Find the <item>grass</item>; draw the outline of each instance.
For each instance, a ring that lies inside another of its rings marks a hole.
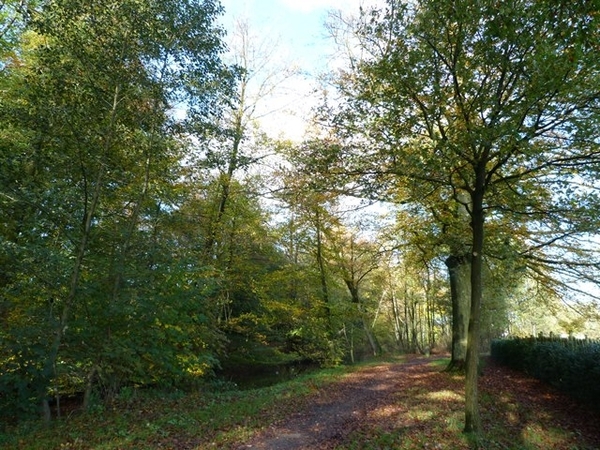
[[[7,449],[47,450],[52,449],[93,449],[97,450],[136,449],[156,449],[159,443],[165,447],[222,448],[233,442],[242,440],[271,423],[275,419],[293,411],[312,393],[339,379],[353,369],[341,368],[323,370],[272,386],[258,389],[211,392],[206,391],[193,393],[128,391],[126,396],[107,406],[96,405],[88,414],[79,414],[53,422],[49,427],[37,422],[28,422],[4,431],[0,436],[0,448]]]
[[[243,442],[275,421],[295,411],[310,401],[311,395],[320,389],[329,388],[360,367],[342,368],[314,372],[273,386],[258,389],[192,393],[127,391],[115,404],[95,407],[90,413],[74,415],[46,426],[36,423],[26,423],[0,435],[0,448],[37,450],[64,449],[91,449],[98,450],[171,448],[216,449],[231,448],[235,443]],[[503,389],[482,389],[481,405],[485,434],[471,437],[462,433],[464,400],[464,379],[456,374],[441,372],[447,360],[432,361],[432,370],[412,380],[408,377],[387,410],[374,408],[338,450],[427,449],[471,449],[475,448],[524,450],[541,449],[564,449],[581,450],[591,448],[576,432],[556,425],[554,413],[537,405],[527,406],[519,402],[519,396]]]

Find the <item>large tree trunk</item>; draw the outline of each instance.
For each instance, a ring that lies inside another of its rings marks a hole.
[[[448,371],[464,371],[467,351],[468,331],[471,302],[471,263],[469,255],[457,256],[452,255],[446,259],[445,263],[448,269],[450,284],[452,304],[452,339],[451,360],[447,368]]]
[[[465,398],[465,432],[478,432],[481,427],[478,400],[478,372],[480,337],[480,325],[481,305],[483,286],[482,279],[484,236],[484,224],[485,220],[483,202],[485,191],[486,158],[482,158],[476,168],[476,182],[472,197],[472,237],[471,280],[471,305],[469,325],[466,367]]]
[[[382,351],[381,347],[376,337],[372,332],[365,317],[366,313],[365,314],[364,308],[360,300],[359,291],[358,285],[351,280],[345,280],[345,281],[351,295],[352,301],[357,307],[359,313],[360,319],[363,329],[371,347],[374,356],[380,355]]]

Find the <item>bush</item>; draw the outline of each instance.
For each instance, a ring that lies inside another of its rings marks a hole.
[[[492,343],[491,354],[493,360],[501,364],[526,373],[552,385],[578,399],[596,406],[600,405],[600,351],[600,341],[553,338],[531,338],[522,338],[497,340]]]

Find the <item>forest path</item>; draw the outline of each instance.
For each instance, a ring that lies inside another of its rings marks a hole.
[[[288,417],[284,418],[248,442],[235,447],[236,449],[275,450],[330,449],[339,445],[353,432],[357,430],[368,421],[381,413],[390,416],[402,409],[399,399],[409,386],[412,392],[416,386],[429,384],[440,373],[440,367],[430,364],[435,358],[414,358],[404,363],[396,364],[385,364],[362,369],[349,375],[342,381],[315,393],[308,407],[304,408]]]
[[[483,441],[471,442],[461,432],[464,415],[464,377],[443,372],[444,365],[438,358],[413,357],[402,363],[391,363],[363,368],[347,375],[342,380],[315,391],[306,401],[296,407],[294,413],[281,418],[246,442],[235,444],[229,448],[236,450],[308,450],[403,448],[450,449],[498,448],[509,449],[600,449],[600,419],[598,411],[585,407],[556,391],[551,387],[517,372],[491,364],[486,367],[479,383],[484,434]],[[382,447],[382,435],[386,441]]]

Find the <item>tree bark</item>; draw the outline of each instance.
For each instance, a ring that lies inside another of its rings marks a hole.
[[[478,373],[481,305],[483,285],[482,280],[484,236],[484,225],[485,219],[484,215],[483,200],[485,192],[486,158],[481,158],[476,167],[476,176],[475,185],[472,195],[472,240],[471,275],[471,304],[466,364],[465,401],[465,433],[478,432],[481,427],[478,400]]]
[[[329,299],[329,293],[323,253],[323,234],[321,217],[317,207],[315,214],[316,249],[316,257],[319,270],[321,288],[324,310],[328,326],[328,330],[327,332],[330,338],[333,333],[331,314],[331,309]]]
[[[345,282],[348,288],[351,295],[352,301],[357,307],[359,313],[360,319],[363,329],[371,347],[374,356],[378,356],[381,352],[381,347],[375,335],[371,331],[367,322],[365,318],[365,312],[362,304],[360,300],[359,291],[358,285],[352,280],[345,279]]]
[[[470,318],[471,296],[471,263],[469,255],[456,256],[452,255],[446,259],[445,263],[448,268],[452,303],[452,339],[451,360],[446,370],[464,372],[467,350],[469,318]]]
[[[84,392],[83,407],[82,405],[84,411],[88,411],[90,407],[92,397],[94,380],[97,370],[95,366],[89,371],[86,377],[86,383]]]
[[[392,314],[394,331],[396,343],[399,350],[403,350],[403,325],[401,316],[400,312],[400,308],[394,287],[393,286],[391,290]]]

